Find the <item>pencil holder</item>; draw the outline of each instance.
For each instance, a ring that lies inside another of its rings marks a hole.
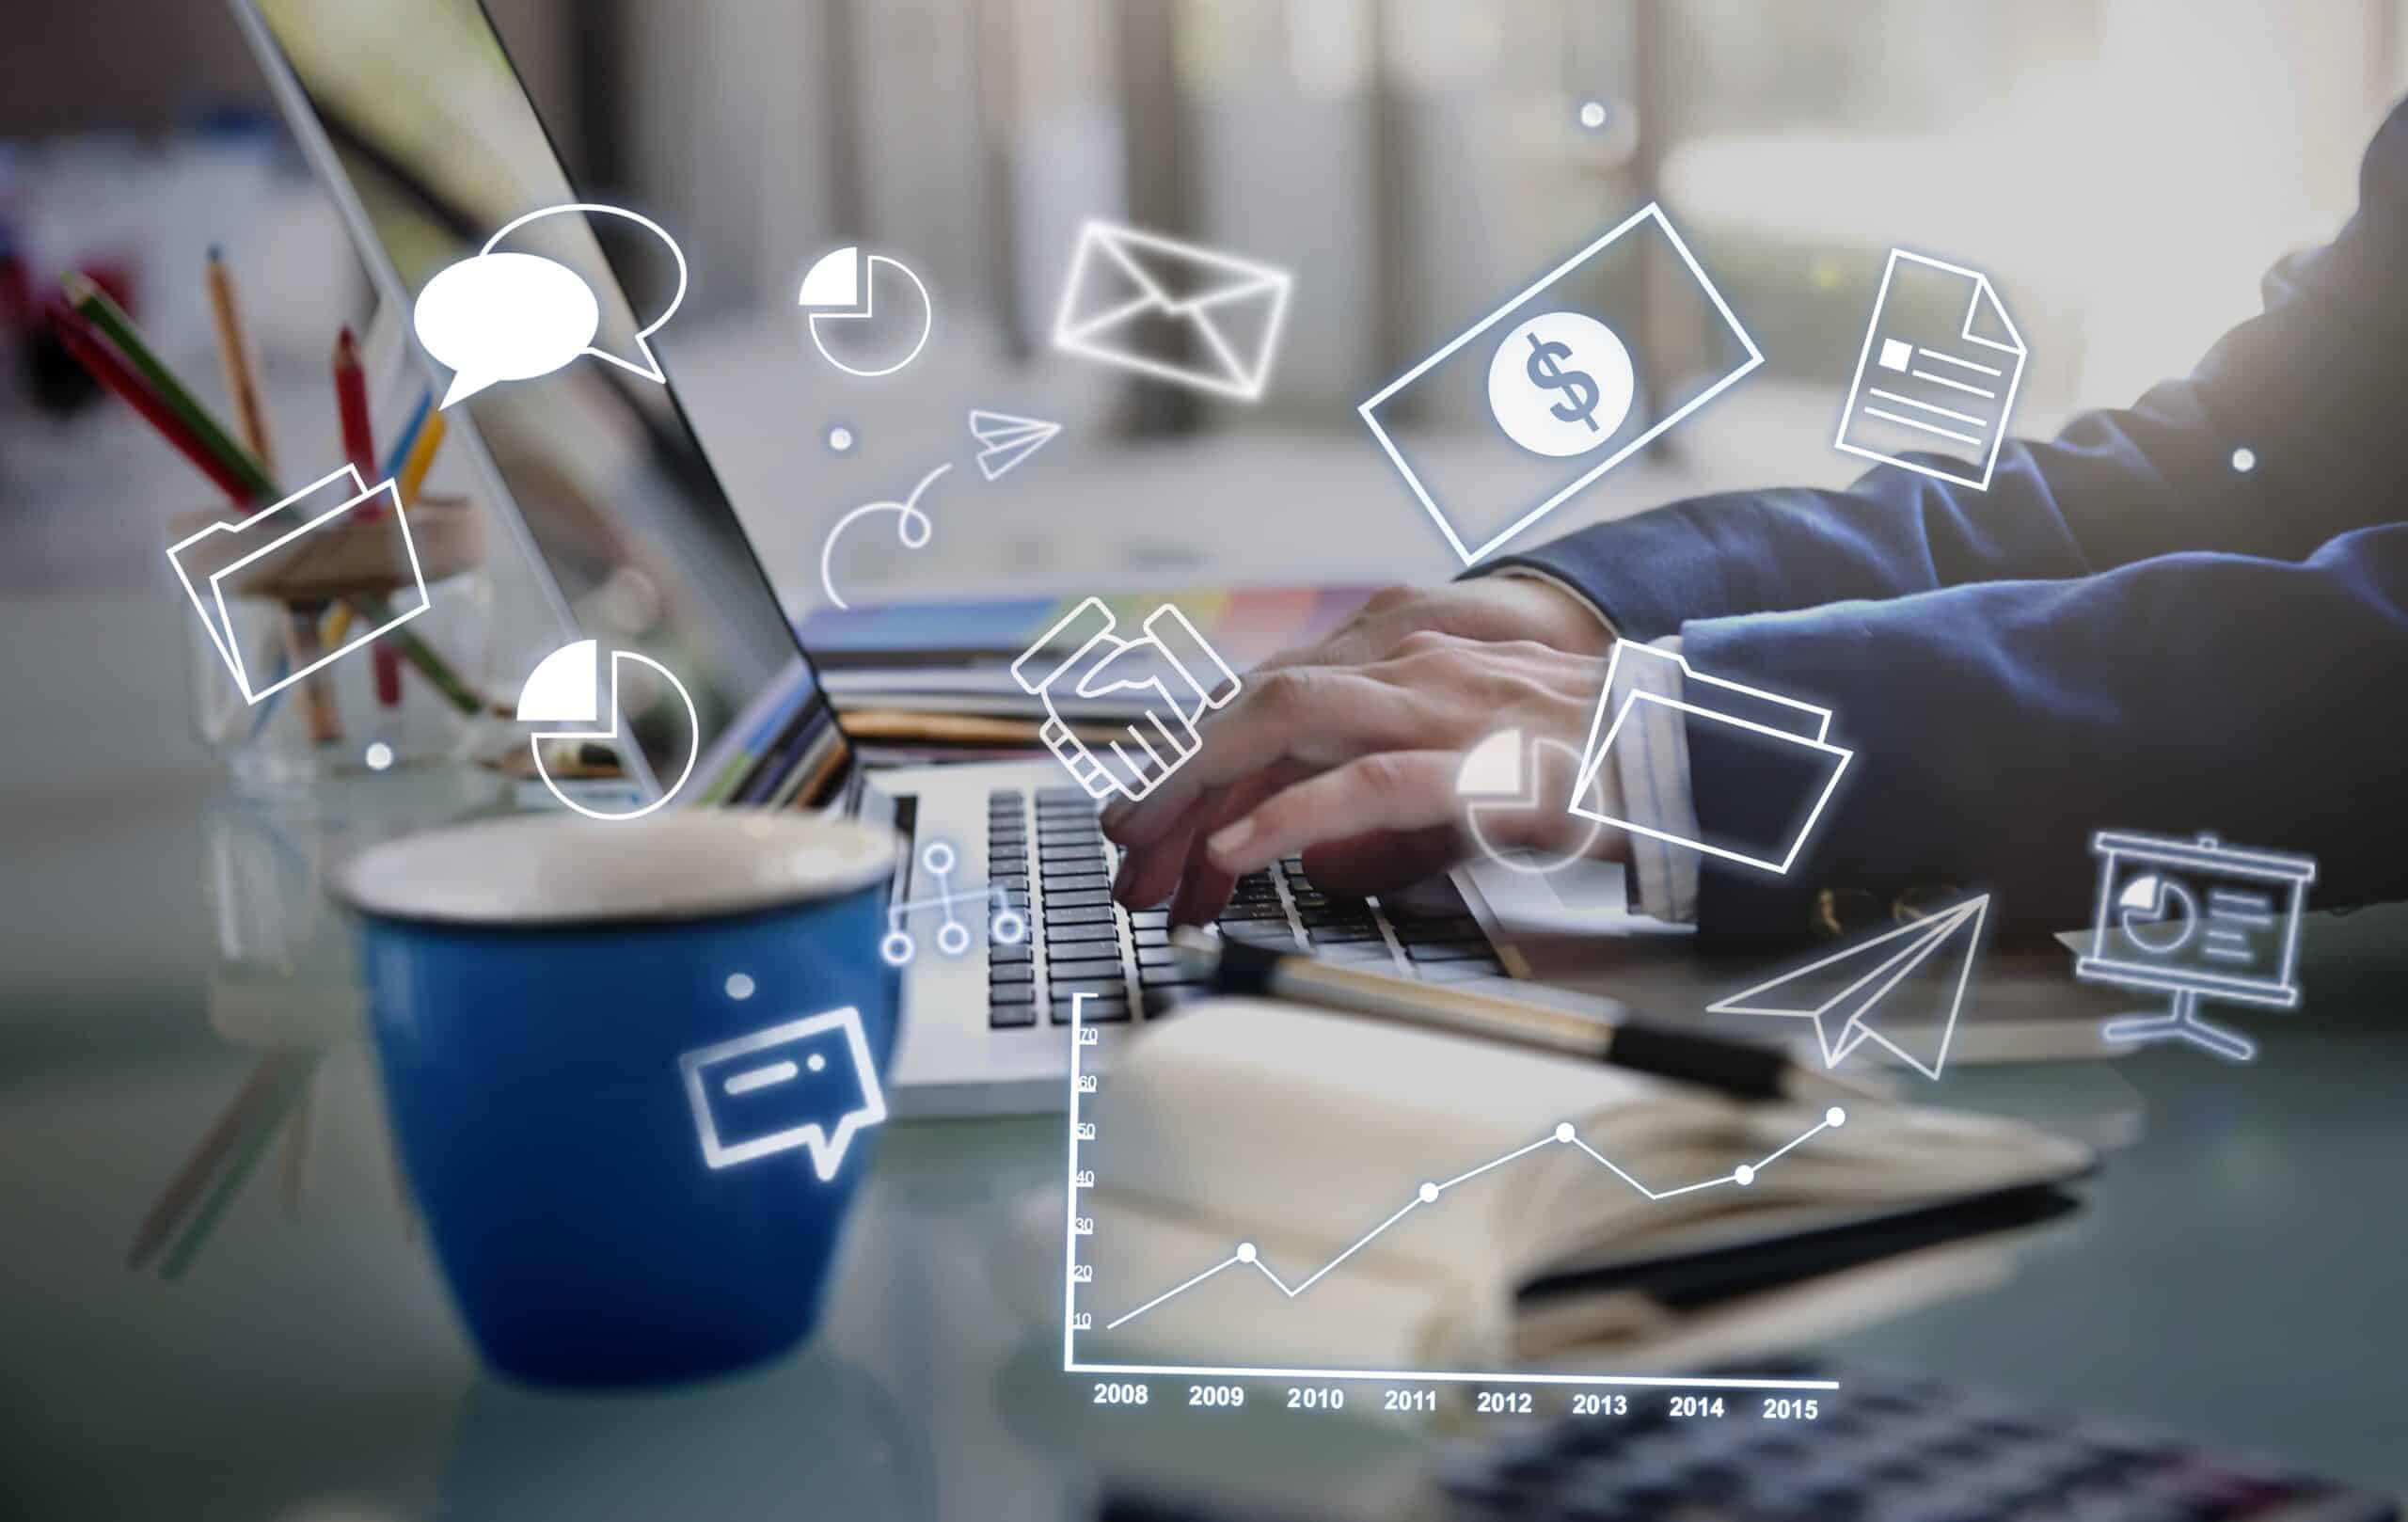
[[[225,756],[236,792],[250,797],[293,796],[339,780],[383,773],[404,778],[463,766],[485,723],[491,672],[492,592],[481,518],[470,503],[458,498],[426,497],[403,511],[327,513],[267,553],[230,542],[214,564],[206,553],[188,554],[180,563],[202,605],[188,624],[197,721],[203,738]],[[180,516],[170,530],[179,545],[228,515],[223,506]]]

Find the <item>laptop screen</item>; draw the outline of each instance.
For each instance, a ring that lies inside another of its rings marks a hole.
[[[689,690],[702,732],[689,737],[683,706],[667,690],[623,693],[623,717],[655,778],[676,778],[692,745],[701,760],[678,802],[824,803],[843,782],[848,758],[844,738],[774,593],[673,391],[586,357],[541,378],[497,385],[453,405],[452,422],[467,413],[510,499],[533,546],[585,635],[661,661]],[[524,213],[579,200],[530,99],[476,0],[391,0],[331,6],[320,0],[255,0],[255,9],[307,100],[344,197],[373,246],[362,253],[411,296],[444,267],[476,253],[497,230]],[[594,291],[602,316],[593,347],[634,356],[638,327],[658,313],[677,286],[674,259],[666,248],[623,219],[573,214],[541,219],[511,236],[512,247],[565,262]],[[675,373],[674,324],[647,341],[666,374]]]

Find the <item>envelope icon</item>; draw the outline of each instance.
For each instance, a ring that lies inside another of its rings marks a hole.
[[[1286,271],[1145,231],[1091,219],[1082,230],[1063,293],[1053,341],[1058,349],[1199,390],[1249,402],[1260,399],[1275,357],[1293,281]]]
[[[169,547],[166,556],[246,702],[258,703],[428,610],[426,583],[394,483],[388,480],[368,488],[354,466],[347,465],[246,519],[213,523]],[[298,605],[372,591],[384,598],[405,563],[409,590],[388,597],[391,615],[372,624],[358,618],[346,641],[297,668],[278,674],[249,672],[229,605],[229,595],[275,595]],[[385,515],[368,522],[379,503]]]
[[[1797,858],[1854,753],[1827,740],[1831,710],[1699,672],[1678,652],[1617,641],[1567,811],[1588,818],[1770,872],[1785,873]],[[1698,817],[1725,821],[1710,832],[1703,824],[1695,837],[1605,812],[1594,788],[1600,769],[1618,755],[1617,747],[1644,747],[1659,756],[1666,745],[1687,753],[1692,788],[1735,772],[1748,779],[1745,798],[1694,798]],[[1656,663],[1653,671],[1625,662]]]

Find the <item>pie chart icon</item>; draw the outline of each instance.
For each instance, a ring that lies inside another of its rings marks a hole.
[[[2194,896],[2181,883],[2150,872],[2131,879],[2118,893],[2116,924],[2121,934],[2144,952],[2164,957],[2178,950],[2189,941],[2198,919],[2198,906]]]
[[[796,304],[809,314],[807,324],[814,346],[829,363],[851,375],[871,378],[891,374],[906,367],[924,349],[932,326],[932,306],[926,286],[906,264],[883,255],[863,255],[857,246],[845,246],[821,256],[804,276]]]
[[[564,726],[538,731],[530,740],[535,770],[554,798],[576,813],[600,821],[641,818],[670,802],[691,774],[699,748],[699,716],[689,693],[668,668],[637,651],[611,651],[606,711],[600,666],[600,647],[594,640],[583,640],[557,649],[539,662],[523,685],[515,715],[520,722]],[[620,737],[620,675],[630,662],[654,671],[682,704],[687,716],[689,740],[684,767],[657,798],[629,811],[599,811],[562,791],[545,767],[543,740],[577,739],[616,742]]]
[[[1465,753],[1459,764],[1455,785],[1468,833],[1481,850],[1499,866],[1525,875],[1545,877],[1583,860],[1602,831],[1603,823],[1592,819],[1575,847],[1555,855],[1498,843],[1516,836],[1501,816],[1520,815],[1526,831],[1529,816],[1541,809],[1565,813],[1569,799],[1541,798],[1543,775],[1576,776],[1581,753],[1575,747],[1546,737],[1528,738],[1518,727],[1490,735]],[[1538,765],[1541,755],[1557,756],[1558,766]]]

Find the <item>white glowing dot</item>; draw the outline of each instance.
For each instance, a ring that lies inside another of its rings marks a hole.
[[[848,427],[838,425],[830,428],[827,436],[829,449],[837,452],[848,452],[854,445],[855,436]]]
[[[1736,1183],[1744,1187],[1753,1182],[1755,1171],[1751,1165],[1742,1165],[1735,1168],[1732,1177]]]
[[[1576,1134],[1574,1126],[1568,1122],[1558,1123],[1554,1131],[1555,1139],[1560,1143],[1571,1143],[1575,1138]]]
[[[817,1053],[813,1053],[806,1058],[806,1066],[809,1070],[815,1073],[824,1070],[827,1065],[827,1059],[824,1054]]]
[[[1257,1259],[1257,1245],[1250,1242],[1242,1242],[1237,1245],[1236,1256],[1240,1261],[1252,1262]]]
[[[1846,1118],[1846,1115],[1844,1107],[1832,1106],[1827,1110],[1825,1118],[1827,1125],[1836,1128],[1845,1125]]]
[[[363,759],[370,770],[380,771],[389,769],[395,758],[394,752],[389,745],[382,741],[375,741],[366,747]]]
[[[2245,446],[2233,450],[2230,459],[2232,468],[2236,472],[2246,473],[2253,469],[2257,462],[2257,457],[2254,451]]]
[[[1582,126],[1592,129],[1601,128],[1608,118],[1606,108],[1601,102],[1590,101],[1582,104],[1578,113],[1578,119]]]
[[[756,987],[754,979],[747,974],[739,972],[729,975],[725,981],[724,988],[728,996],[738,1001],[748,999],[755,992]]]
[[[1434,1203],[1439,1197],[1439,1190],[1436,1184],[1431,1181],[1424,1181],[1418,1186],[1418,1197],[1422,1203]]]

